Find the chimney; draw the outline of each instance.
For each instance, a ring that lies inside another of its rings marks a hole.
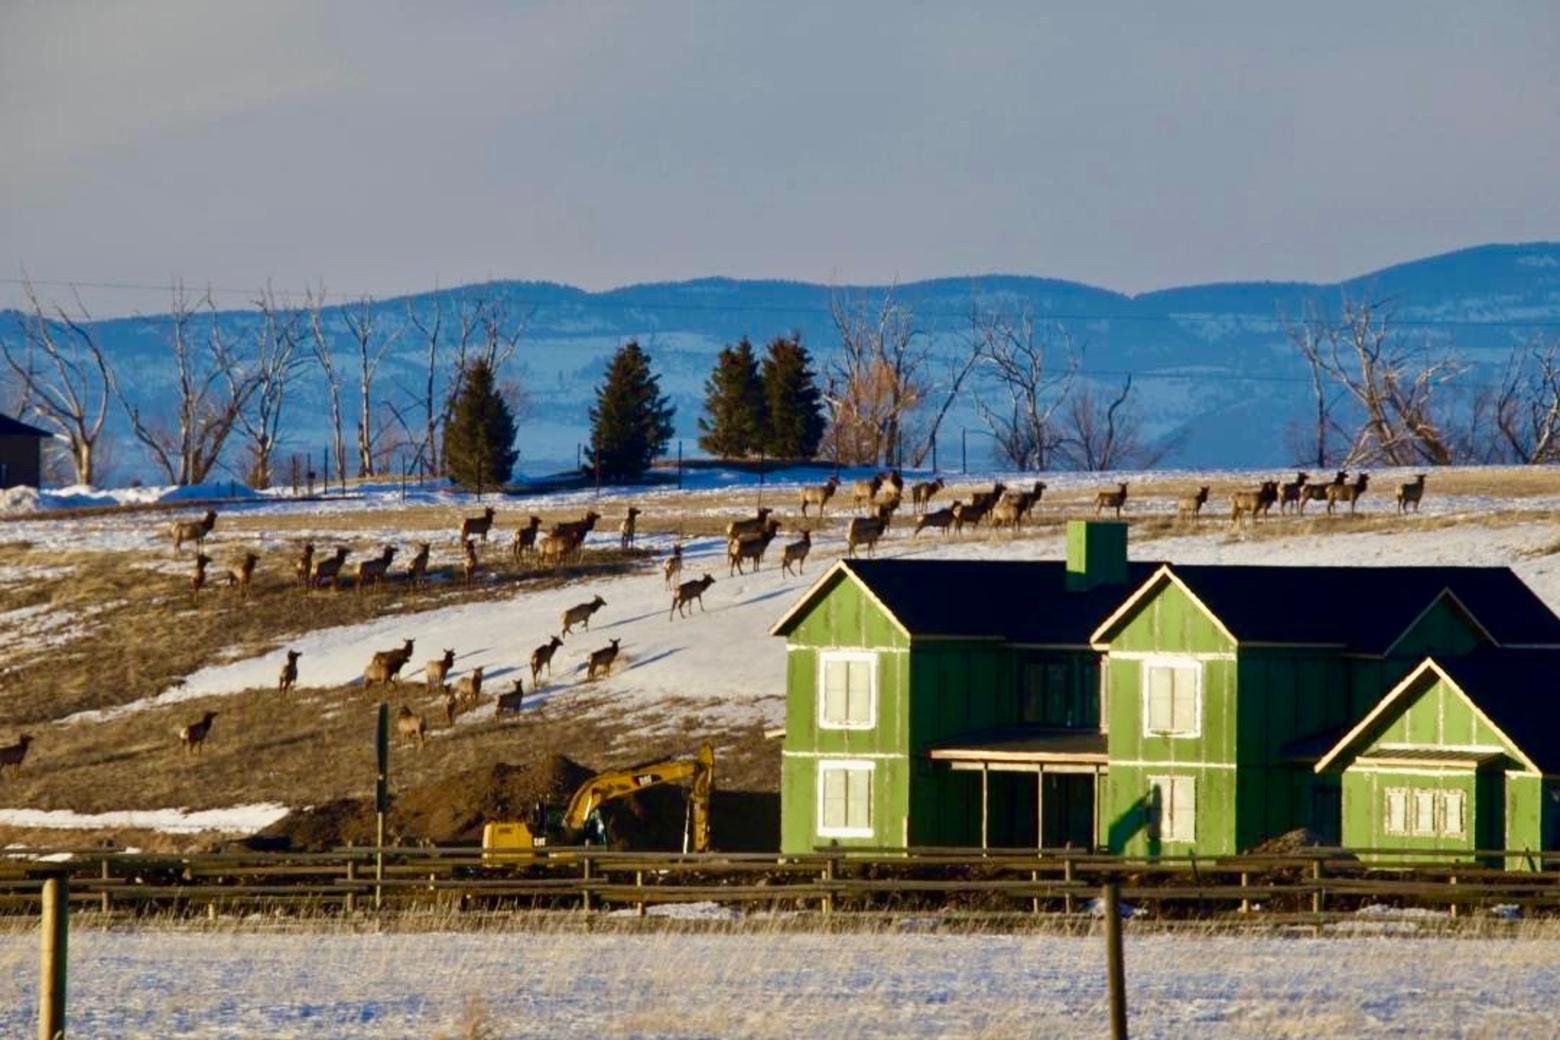
[[[1127,554],[1127,523],[1119,521],[1084,521],[1074,520],[1067,523],[1066,568],[1066,586],[1069,591],[1082,591],[1104,585],[1125,585],[1128,581]]]

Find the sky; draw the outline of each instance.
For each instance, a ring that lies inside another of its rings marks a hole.
[[[337,3],[309,0],[222,3],[2,0],[0,25],[0,278],[161,286],[175,278],[250,295],[258,285],[382,296],[491,278],[544,279],[594,288],[713,275],[862,283],[999,272],[1066,278],[1130,292],[1212,280],[1339,279],[1404,260],[1484,242],[1560,239],[1560,5],[1551,0],[1312,2],[820,2]],[[96,314],[158,307],[166,292],[83,288]],[[4,281],[0,304],[16,301],[17,286]]]

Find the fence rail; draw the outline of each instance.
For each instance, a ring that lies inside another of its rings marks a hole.
[[[1560,853],[1484,849],[1462,854],[1424,851],[1313,849],[1269,855],[1128,859],[1075,850],[823,850],[807,855],[634,853],[591,847],[544,850],[517,862],[492,863],[474,848],[355,847],[320,853],[228,852],[183,855],[135,853],[97,848],[4,854],[0,859],[0,913],[35,913],[46,875],[67,876],[72,906],[117,914],[227,912],[257,909],[352,913],[377,901],[390,910],[435,907],[463,910],[646,908],[659,904],[705,902],[758,910],[781,908],[825,914],[941,911],[972,915],[1075,914],[1088,909],[1103,882],[1118,882],[1122,899],[1150,916],[1167,920],[1213,918],[1252,923],[1319,922],[1350,916],[1367,906],[1412,907],[1463,913],[1502,907],[1505,915],[1560,918]],[[1490,865],[1516,862],[1531,868],[1514,872]],[[380,853],[384,858],[383,874],[373,872]]]

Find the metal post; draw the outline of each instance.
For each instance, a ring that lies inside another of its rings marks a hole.
[[[961,427],[961,473],[967,474],[967,428]]]
[[[1119,881],[1111,880],[1103,884],[1102,893],[1104,908],[1110,1019],[1110,1034],[1113,1040],[1126,1040],[1128,1033],[1119,891]]]
[[[931,446],[932,468],[934,475],[938,470],[938,460],[937,437],[935,433],[931,440]]]
[[[683,441],[679,438],[677,449],[677,487],[680,492],[683,488]]]
[[[61,1040],[65,1036],[68,945],[68,875],[62,872],[47,877],[43,883],[41,894],[42,919],[40,929],[41,943],[38,1040]]]
[[[764,465],[764,452],[761,450],[760,454],[758,479],[758,493],[757,504],[758,508],[762,508],[763,500],[763,492],[765,480]]]

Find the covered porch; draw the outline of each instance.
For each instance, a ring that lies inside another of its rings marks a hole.
[[[1102,842],[1097,808],[1103,803],[1103,789],[1108,763],[1106,734],[1096,730],[1062,729],[1021,726],[966,734],[932,748],[927,755],[934,765],[968,777],[971,784],[979,784],[979,848],[1099,848]]]

